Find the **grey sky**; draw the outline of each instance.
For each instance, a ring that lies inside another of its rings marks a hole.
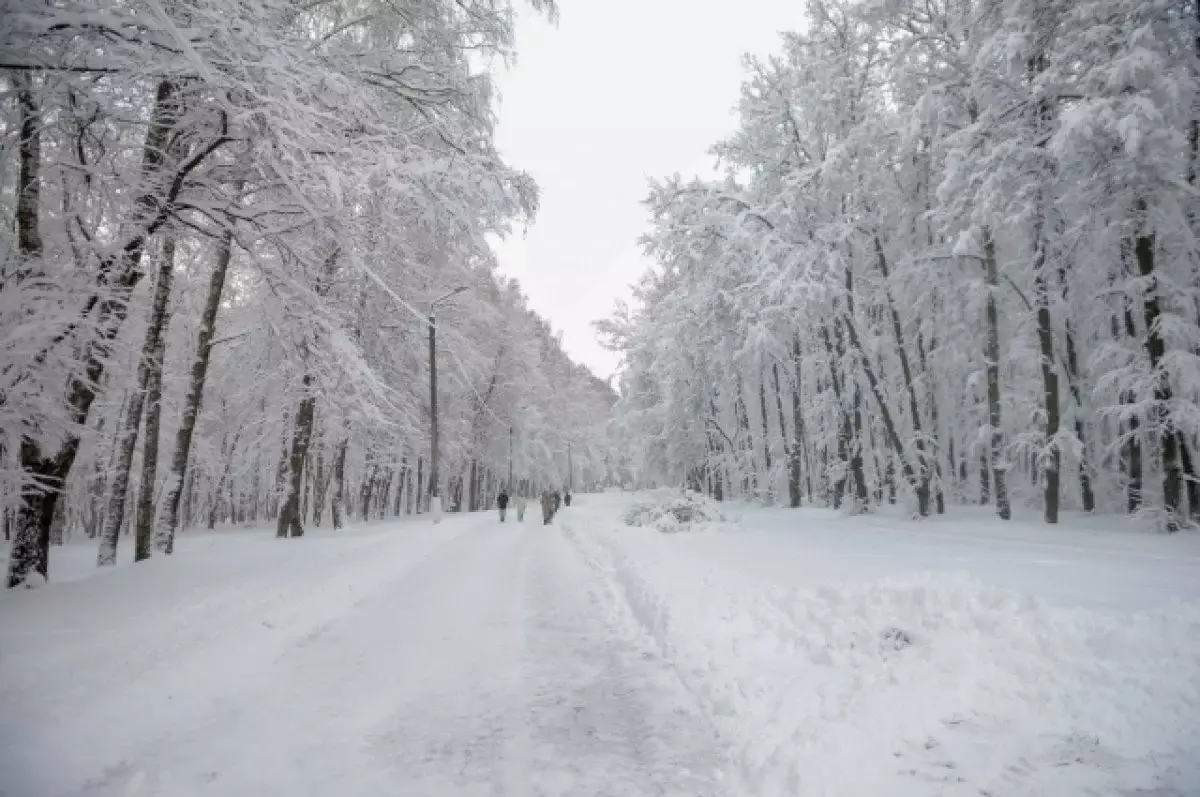
[[[645,228],[644,199],[648,178],[711,171],[713,160],[705,151],[732,128],[742,74],[741,55],[773,51],[780,30],[797,28],[803,4],[797,0],[740,0],[736,3],[708,0],[561,0],[561,21],[556,27],[525,14],[518,24],[518,65],[497,77],[502,99],[497,141],[507,161],[532,173],[542,189],[541,212],[525,237],[517,236],[497,246],[503,272],[519,279],[534,308],[562,332],[567,353],[605,378],[615,370],[616,358],[597,345],[589,322],[608,315],[616,299],[629,297],[628,287],[648,265],[635,240]]]

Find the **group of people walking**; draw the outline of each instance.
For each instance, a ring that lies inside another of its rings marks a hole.
[[[571,494],[567,491],[551,490],[547,489],[542,491],[540,498],[544,526],[550,524],[554,516],[564,504],[569,507],[571,503]],[[497,498],[497,503],[501,522],[505,522],[510,497],[506,489],[502,488]],[[518,494],[514,501],[517,514],[517,522],[523,522],[527,504],[527,497],[523,494]]]

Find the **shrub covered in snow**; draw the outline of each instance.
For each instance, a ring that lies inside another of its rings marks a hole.
[[[699,493],[688,491],[682,494],[676,493],[661,493],[654,495],[647,501],[638,501],[625,513],[625,521],[627,525],[638,527],[652,527],[663,533],[669,533],[690,530],[699,524],[707,524],[720,522],[725,520],[718,503],[712,499]]]

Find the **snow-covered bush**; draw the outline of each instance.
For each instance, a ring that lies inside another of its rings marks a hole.
[[[638,527],[652,527],[664,533],[692,530],[696,525],[725,521],[724,517],[717,502],[702,494],[689,491],[682,494],[660,494],[652,496],[650,500],[637,502],[625,513],[625,521],[627,525]]]

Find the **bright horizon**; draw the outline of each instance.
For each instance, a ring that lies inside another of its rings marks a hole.
[[[648,192],[648,181],[672,175],[714,174],[715,159],[707,151],[734,128],[745,53],[760,55],[776,50],[779,31],[796,29],[802,16],[801,5],[787,0],[748,0],[732,15],[727,5],[699,0],[615,0],[602,4],[565,0],[557,27],[524,10],[517,24],[517,64],[497,74],[500,104],[497,144],[508,164],[530,172],[541,189],[541,205],[536,220],[524,236],[519,232],[495,246],[502,273],[519,281],[533,308],[561,332],[566,353],[605,380],[615,373],[619,358],[598,345],[590,322],[609,316],[617,299],[630,299],[630,286],[651,263],[636,241],[648,225],[642,201]]]

